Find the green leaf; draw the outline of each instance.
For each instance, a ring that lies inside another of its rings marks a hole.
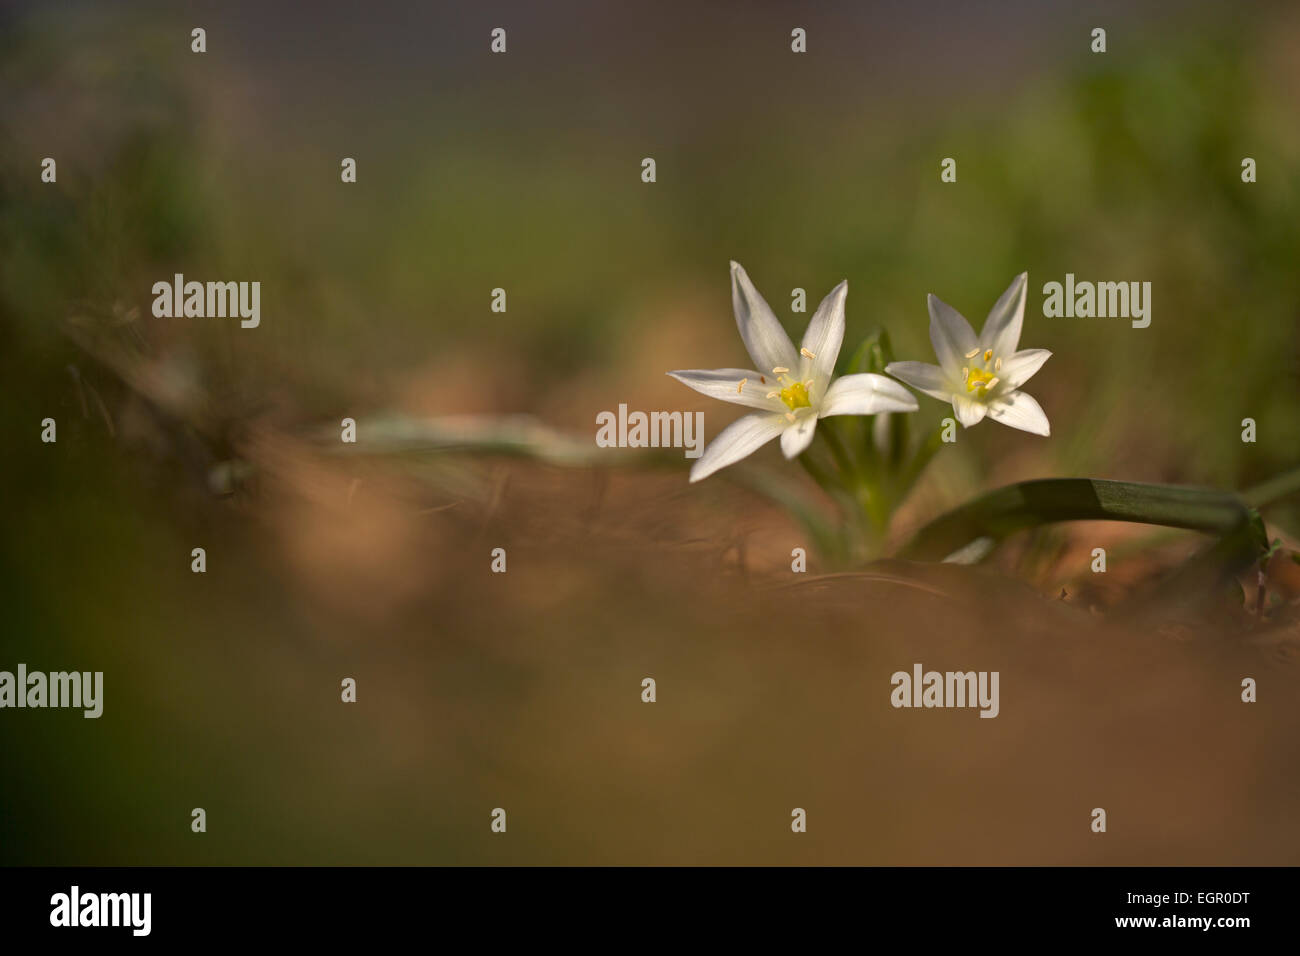
[[[1240,535],[1261,553],[1268,547],[1261,520],[1237,495],[1209,490],[1098,479],[1047,479],[1020,483],[995,490],[941,516],[922,528],[900,552],[900,557],[922,560],[941,560],[983,537],[999,541],[1012,533],[1046,523],[1076,520],[1104,520],[1136,522],[1202,531],[1224,537]]]
[[[844,363],[841,374],[871,373],[882,374],[886,365],[893,361],[892,345],[887,331],[881,327],[872,331],[852,354],[847,363]]]

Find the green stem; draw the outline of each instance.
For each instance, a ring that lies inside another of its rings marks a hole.
[[[845,484],[856,484],[860,474],[831,423],[823,422],[817,430],[817,434],[823,437],[830,449],[845,479]]]
[[[833,423],[823,422],[817,432],[823,436],[838,464],[844,479],[843,486],[846,497],[850,500],[860,543],[859,553],[863,556],[875,551],[888,521],[889,513],[888,503],[878,483],[872,480],[861,468],[857,467],[840,438]]]
[[[842,561],[855,551],[849,534],[853,520],[858,510],[851,494],[842,482],[837,481],[816,462],[810,451],[806,450],[798,456],[799,462],[818,485],[836,505],[841,515],[841,520],[837,527],[839,532],[834,541],[833,560]]]
[[[830,477],[819,465],[815,463],[810,453],[806,451],[797,456],[799,462],[819,486],[826,492],[834,497],[835,493],[835,484]]]
[[[900,501],[910,491],[924,469],[933,458],[943,444],[942,437],[944,427],[942,423],[926,437],[902,473],[896,487],[896,493]]]

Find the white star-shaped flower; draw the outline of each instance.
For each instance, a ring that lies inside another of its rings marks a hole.
[[[929,396],[952,403],[957,421],[965,427],[976,425],[987,415],[1007,426],[1046,436],[1050,434],[1050,422],[1035,398],[1018,389],[1052,356],[1048,349],[1017,350],[1024,316],[1027,272],[1017,277],[991,310],[978,337],[964,317],[933,295],[929,295],[930,335],[939,365],[910,361],[892,362],[884,370]]]
[[[785,458],[795,458],[812,443],[818,418],[837,415],[916,411],[917,401],[906,389],[885,376],[863,373],[831,380],[845,331],[846,280],[837,285],[818,307],[809,324],[798,351],[741,266],[731,262],[733,304],[740,335],[758,371],[745,369],[683,370],[667,373],[692,388],[708,396],[761,410],[741,418],[721,431],[690,470],[692,483],[742,459],[779,435]]]

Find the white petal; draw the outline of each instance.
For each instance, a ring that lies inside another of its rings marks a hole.
[[[698,392],[723,401],[769,411],[782,411],[785,407],[778,397],[766,398],[767,394],[780,387],[770,374],[764,375],[756,371],[740,369],[717,369],[713,370],[683,370],[668,372],[667,374]]]
[[[842,377],[832,382],[823,400],[819,413],[821,417],[846,414],[871,415],[883,412],[908,412],[917,410],[918,405],[913,395],[897,382],[880,375],[869,373],[862,373]]]
[[[1008,390],[1016,389],[1036,373],[1051,355],[1050,351],[1043,349],[1030,349],[1017,352],[1004,359],[1001,369],[996,373]]]
[[[888,364],[885,371],[929,396],[946,401],[950,400],[954,390],[953,386],[944,370],[938,366],[914,361],[901,361]]]
[[[773,368],[782,367],[792,369],[799,368],[798,355],[788,335],[766,302],[758,292],[741,266],[733,261],[731,265],[733,305],[740,334],[747,350],[758,368],[765,374],[770,374]]]
[[[1016,277],[991,310],[982,329],[979,341],[981,349],[992,349],[996,356],[1006,357],[1016,350],[1021,334],[1025,305],[1027,282],[1027,272]]]
[[[782,433],[790,422],[782,415],[759,414],[747,415],[730,424],[719,433],[692,467],[689,481],[696,482],[745,457]]]
[[[930,337],[940,366],[950,373],[970,363],[966,355],[978,347],[977,338],[969,323],[956,311],[933,295],[928,297],[930,317]]]
[[[786,458],[791,459],[803,452],[811,443],[814,437],[817,419],[816,415],[806,414],[792,424],[788,423],[781,436],[781,448]]]
[[[976,401],[961,395],[953,395],[952,401],[956,417],[963,427],[970,427],[979,423],[984,417],[988,410],[988,406],[982,402]]]
[[[1024,392],[1016,391],[1000,397],[988,405],[988,416],[1005,425],[1035,434],[1046,436],[1050,435],[1050,423],[1038,402],[1031,396]]]
[[[809,324],[802,341],[800,378],[805,381],[810,379],[820,386],[829,381],[841,348],[845,330],[845,303],[847,292],[847,280],[838,284],[821,302]],[[802,355],[802,349],[813,353],[813,358]]]

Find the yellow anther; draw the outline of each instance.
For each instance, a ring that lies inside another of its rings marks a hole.
[[[767,393],[765,397],[771,399],[779,396],[780,392],[779,390],[772,390]]]
[[[791,370],[785,367],[774,367],[772,371],[779,376],[780,375],[787,373]]]
[[[1001,379],[995,376],[988,381],[984,389],[990,390],[994,388],[999,382]]]
[[[800,354],[805,357],[811,359],[815,358],[815,353],[804,347],[801,347]]]
[[[747,382],[747,378],[742,378],[739,383],[737,389],[737,393],[740,394],[743,392],[743,389]]]
[[[991,349],[986,349],[983,356],[985,364],[992,359],[993,353]]]
[[[792,423],[796,421],[796,417],[793,411],[788,411],[790,412],[785,413],[785,417]]]
[[[978,347],[965,354],[965,358],[969,359],[977,355],[980,351]]]

